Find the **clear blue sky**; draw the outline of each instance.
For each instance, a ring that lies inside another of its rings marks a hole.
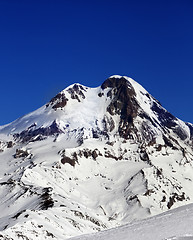
[[[193,122],[193,9],[193,0],[116,0],[91,0],[87,1],[81,0],[0,0],[0,125],[8,123],[23,115],[36,109],[44,104],[60,91],[72,83],[76,82],[93,87],[99,86],[108,76],[116,74],[130,76],[140,83],[174,115],[185,121]]]

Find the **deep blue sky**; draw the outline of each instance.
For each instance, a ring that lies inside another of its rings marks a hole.
[[[130,76],[141,84],[156,98],[161,102],[163,106],[173,114],[185,121],[193,122],[193,0],[187,0],[119,0],[115,1],[111,0],[91,0],[87,1],[81,0],[44,0],[0,0],[0,109],[0,125],[8,123],[23,115],[36,109],[44,104],[60,91],[72,83],[76,82],[93,87],[99,86],[108,76],[116,74]]]

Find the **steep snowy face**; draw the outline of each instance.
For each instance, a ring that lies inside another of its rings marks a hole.
[[[106,95],[111,99],[110,103],[106,109],[108,113],[112,116],[118,115],[120,118],[118,130],[119,136],[128,139],[134,138],[137,141],[141,143],[144,142],[151,144],[156,143],[156,138],[160,135],[170,134],[172,132],[178,138],[184,141],[185,140],[190,141],[192,137],[192,129],[191,124],[184,123],[175,117],[161,106],[161,104],[155,99],[142,87],[133,80],[127,77],[113,76],[103,83],[101,87],[102,89],[111,88]]]
[[[178,206],[193,202],[193,168],[192,164],[193,156],[193,125],[179,120],[171,114],[139,84],[130,78],[115,75],[107,79],[100,87],[90,88],[77,84],[73,84],[55,96],[46,104],[37,110],[18,119],[7,125],[0,127],[0,159],[1,163],[0,176],[0,228],[2,236],[18,240],[21,236],[25,239],[63,239],[84,233],[102,230],[129,222],[136,219],[145,218]]]

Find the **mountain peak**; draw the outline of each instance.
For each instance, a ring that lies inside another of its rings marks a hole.
[[[104,89],[108,87],[112,88],[116,87],[120,87],[120,86],[124,85],[126,86],[128,81],[123,77],[117,75],[113,75],[115,76],[112,76],[104,81],[102,85],[101,86],[102,89]]]
[[[96,88],[89,88],[77,83],[68,87],[59,93],[49,101],[46,105],[35,111],[1,128],[1,132],[8,132],[12,135],[16,133],[19,134],[24,131],[26,133],[30,131],[31,136],[35,137],[33,130],[36,134],[49,133],[54,133],[46,128],[50,128],[57,129],[56,133],[66,131],[66,125],[72,131],[75,129],[89,128],[91,132],[99,132],[96,134],[102,136],[104,133],[109,136],[116,133],[121,137],[126,139],[135,138],[139,141],[155,141],[160,132],[167,132],[172,131],[185,141],[192,133],[192,128],[190,124],[186,124],[176,118],[162,107],[159,102],[155,99],[140,85],[132,79],[124,76],[114,75],[104,81],[100,87]],[[37,129],[41,129],[40,133]],[[36,126],[32,128],[31,126]]]

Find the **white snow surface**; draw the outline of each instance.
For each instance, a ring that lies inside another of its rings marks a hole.
[[[85,95],[85,99],[81,99],[81,102],[79,102],[75,99],[70,99],[70,94],[68,91],[73,85],[60,92],[65,94],[70,100],[64,108],[60,108],[56,111],[50,106],[46,108],[46,104],[37,110],[22,117],[9,124],[5,125],[0,128],[1,133],[10,134],[14,134],[14,133],[23,131],[31,126],[35,123],[37,127],[49,127],[55,119],[61,128],[66,128],[66,125],[70,124],[70,128],[73,129],[81,128],[82,127],[87,128],[95,126],[95,122],[96,120],[100,121],[104,114],[106,110],[106,106],[108,105],[110,100],[98,97],[98,94],[101,89],[100,87],[96,88],[91,88],[85,87],[84,93]],[[105,96],[108,90],[107,88],[104,92]],[[75,84],[79,86],[81,84]]]
[[[153,217],[147,219],[134,222],[119,227],[93,234],[79,236],[74,238],[70,238],[69,240],[128,240],[153,240],[151,239],[158,240],[193,240],[193,227],[191,223],[193,222],[193,203],[188,205],[184,206]]]

